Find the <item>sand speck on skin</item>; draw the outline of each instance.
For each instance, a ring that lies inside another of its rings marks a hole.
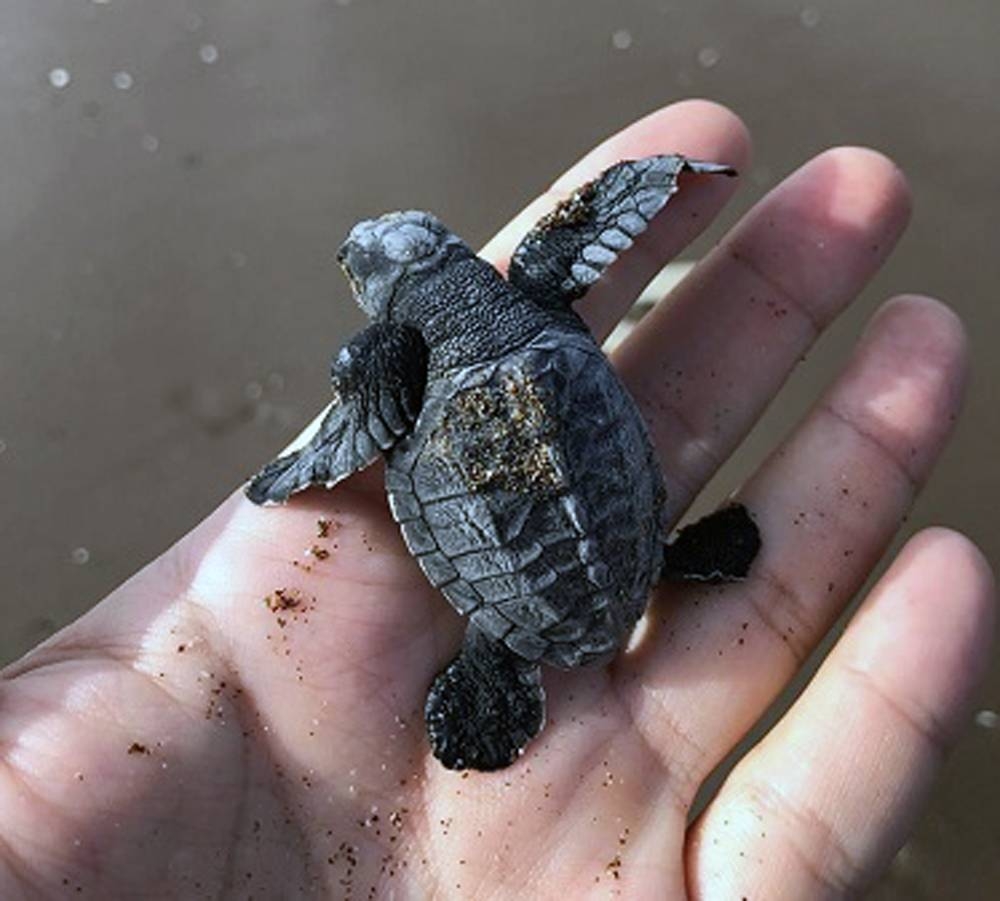
[[[263,600],[266,607],[273,612],[294,609],[298,607],[303,603],[303,599],[300,593],[293,589],[280,588],[274,590],[271,594],[267,595]]]

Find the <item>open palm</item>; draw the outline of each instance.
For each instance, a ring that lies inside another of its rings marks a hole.
[[[664,588],[653,601],[642,638],[608,669],[545,674],[549,725],[518,762],[498,773],[447,772],[429,755],[421,709],[431,679],[458,649],[463,624],[409,559],[386,505],[378,466],[326,492],[311,489],[280,510],[263,510],[235,495],[198,528],[79,621],[6,670],[0,698],[0,897],[508,898],[578,897],[771,899],[851,896],[874,879],[903,840],[987,658],[993,598],[989,567],[961,535],[938,529],[914,537],[875,589],[808,689],[772,732],[737,765],[702,816],[688,822],[695,791],[774,699],[873,568],[945,441],[960,402],[965,344],[958,320],[934,300],[910,297],[892,300],[876,318],[843,374],[739,492],[761,527],[765,545],[748,582],[720,587]],[[814,159],[767,196],[636,330],[616,355],[616,366],[645,414],[661,458],[675,519],[745,434],[808,346],[878,268],[906,224],[908,200],[904,179],[887,160],[871,151],[841,148]],[[729,112],[707,102],[687,102],[648,116],[592,152],[492,242],[483,255],[501,264],[522,233],[564,193],[619,159],[672,152],[744,166],[749,151],[745,130]],[[735,186],[705,179],[691,184],[580,305],[597,335],[605,335],[653,273],[705,226]]]

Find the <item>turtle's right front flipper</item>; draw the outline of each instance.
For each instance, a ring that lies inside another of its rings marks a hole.
[[[368,465],[410,431],[419,414],[426,380],[427,348],[420,333],[413,328],[389,323],[375,323],[351,340],[334,359],[332,369],[333,403],[315,435],[307,445],[268,464],[246,486],[245,495],[256,504],[280,503],[314,483],[329,487]]]

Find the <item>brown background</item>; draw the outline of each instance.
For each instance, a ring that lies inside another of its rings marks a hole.
[[[892,154],[911,177],[917,200],[914,224],[889,265],[800,370],[724,478],[736,478],[783,431],[833,373],[875,306],[890,293],[913,290],[937,294],[956,306],[971,327],[976,380],[959,434],[906,528],[949,523],[968,532],[999,562],[996,398],[998,314],[998,90],[1000,6],[990,0],[828,0],[824,2],[589,0],[1,0],[0,15],[0,573],[4,575],[2,659],[11,659],[75,616],[191,526],[325,403],[326,358],[361,321],[330,257],[354,220],[389,208],[430,207],[474,243],[482,241],[592,142],[666,101],[698,94],[726,102],[744,116],[756,136],[756,162],[726,223],[806,157],[834,143],[867,143]],[[993,898],[1000,871],[1000,730],[982,716],[970,726],[918,830],[875,895],[879,899]],[[1000,710],[1000,667],[995,667],[976,709]],[[49,74],[62,67],[70,83],[57,89]]]

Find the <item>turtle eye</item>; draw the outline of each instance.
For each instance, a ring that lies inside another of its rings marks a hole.
[[[365,281],[372,269],[371,262],[367,259],[368,255],[358,251],[350,242],[345,242],[337,252],[336,259],[341,270],[347,279],[356,298],[360,298],[363,294]]]
[[[337,257],[341,266],[351,279],[363,282],[373,273],[378,270],[378,254],[368,251],[349,242]]]

